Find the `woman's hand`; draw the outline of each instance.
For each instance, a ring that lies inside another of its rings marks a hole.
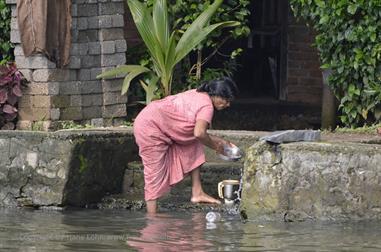
[[[211,137],[215,143],[216,149],[215,147],[216,153],[224,155],[226,154],[225,151],[225,146],[235,146],[231,142],[221,138],[215,136],[211,136]]]

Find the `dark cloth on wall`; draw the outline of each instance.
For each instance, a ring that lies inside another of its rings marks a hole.
[[[71,43],[71,0],[17,0],[17,13],[21,42],[21,43],[25,56],[29,56],[35,53],[44,53],[49,59],[57,64],[57,67],[62,67],[68,64],[69,60]]]

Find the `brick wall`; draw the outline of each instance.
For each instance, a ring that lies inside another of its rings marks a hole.
[[[293,102],[300,102],[313,105],[321,105],[323,80],[322,79],[322,72],[320,68],[320,64],[318,54],[316,48],[312,47],[312,44],[315,36],[312,30],[302,22],[298,22],[291,16],[289,17],[288,34],[287,63],[287,100]]]
[[[11,40],[15,45],[15,60],[18,67],[30,83],[19,103],[19,116],[18,129],[31,129],[37,121],[45,130],[56,127],[60,121],[73,120],[98,126],[107,126],[119,124],[126,115],[126,107],[127,97],[120,95],[122,79],[114,80],[97,80],[96,76],[103,71],[126,63],[125,53],[127,49],[124,31],[124,19],[125,7],[124,0],[72,0],[71,16],[72,15],[70,64],[62,69],[57,68],[55,63],[48,60],[45,56],[37,54],[30,57],[25,57],[20,44],[20,37],[17,22],[16,0],[6,0],[12,9],[12,25]]]

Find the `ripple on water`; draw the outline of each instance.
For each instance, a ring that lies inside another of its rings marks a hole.
[[[46,211],[31,211],[19,209],[0,209],[0,251],[127,251],[131,250],[154,251],[187,251],[191,250],[202,251],[323,251],[381,251],[381,222],[295,222],[291,223],[258,221],[241,222],[239,216],[226,212],[222,213],[222,220],[217,223],[207,223],[205,219],[205,213],[175,212],[162,213],[155,216],[148,216],[141,212],[114,210],[67,210],[58,212]]]

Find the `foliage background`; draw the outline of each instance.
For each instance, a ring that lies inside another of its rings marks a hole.
[[[11,11],[9,7],[5,2],[5,0],[0,0],[0,65],[4,65],[7,61],[9,61],[13,59],[12,45],[10,42],[10,31],[11,15]]]
[[[340,103],[339,109],[341,114],[340,119],[344,125],[353,127],[380,122],[381,118],[381,44],[380,40],[381,36],[381,0],[290,0],[291,5],[295,15],[302,17],[314,28],[317,33],[315,44],[320,54],[323,69],[331,69],[332,73],[329,79],[329,84]]]
[[[208,38],[197,48],[203,51],[205,55],[203,59],[209,60],[213,55],[217,53],[219,48],[229,41],[239,39],[247,36],[250,32],[247,20],[250,14],[248,7],[250,0],[228,0],[223,3],[212,18],[210,23],[215,23],[227,21],[239,21],[242,25],[229,29],[219,29],[208,36]],[[200,81],[205,81],[217,78],[223,76],[228,76],[233,74],[237,67],[235,61],[235,57],[243,50],[240,48],[235,48],[228,52],[224,52],[224,60],[220,60],[221,62],[218,67],[204,67],[200,80],[196,80],[194,73],[188,73],[195,63],[195,56],[188,57],[175,72],[174,81],[174,93],[198,86]],[[168,0],[168,5],[170,16],[171,29],[176,29],[183,32],[213,1],[208,0],[204,1],[194,0]],[[131,63],[137,63],[146,66],[151,64],[149,56],[141,46],[129,50],[127,58],[132,59]],[[152,6],[155,0],[144,0],[148,6]]]

